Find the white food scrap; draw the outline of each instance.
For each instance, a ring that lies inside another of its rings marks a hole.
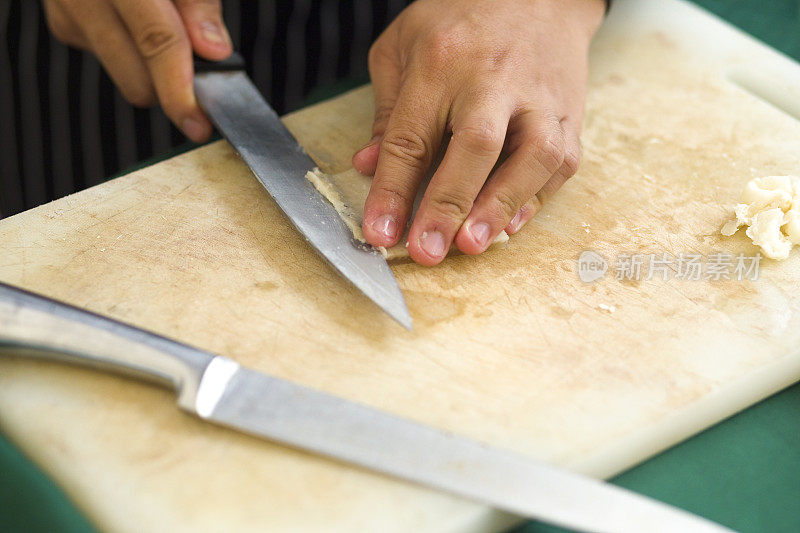
[[[768,176],[751,180],[745,187],[740,202],[734,208],[734,219],[724,224],[720,231],[724,236],[731,236],[742,226],[747,227],[746,234],[754,244],[760,247],[765,256],[774,259],[786,259],[794,245],[800,244],[800,176]]]

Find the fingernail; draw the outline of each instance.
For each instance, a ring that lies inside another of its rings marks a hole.
[[[205,136],[206,130],[204,124],[197,120],[192,118],[187,118],[182,122],[181,127],[186,136],[193,140],[197,140],[201,139]]]
[[[430,232],[424,231],[420,238],[420,244],[423,250],[429,255],[433,257],[442,257],[445,253],[445,241],[443,235],[437,231]]]
[[[375,145],[380,138],[380,136],[374,136],[369,142],[362,146],[359,150],[359,152],[371,146]]]
[[[229,43],[218,24],[208,21],[200,24],[202,38],[207,41],[219,45],[226,45]]]
[[[515,215],[509,223],[509,227],[511,228],[512,233],[516,233],[521,227],[523,223],[522,218],[523,212],[521,208]]]
[[[398,224],[396,218],[391,215],[381,215],[372,225],[373,229],[385,237],[392,240],[396,238],[398,230]]]
[[[478,243],[481,247],[486,246],[490,235],[490,228],[488,224],[480,222],[480,223],[472,224],[469,229],[472,236],[476,243]]]

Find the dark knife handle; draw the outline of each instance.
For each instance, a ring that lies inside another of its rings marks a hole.
[[[245,70],[246,65],[243,57],[238,52],[234,52],[227,58],[220,61],[211,61],[203,59],[195,55],[194,58],[194,67],[195,73],[226,71],[234,71]]]

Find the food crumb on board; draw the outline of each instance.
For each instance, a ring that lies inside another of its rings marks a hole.
[[[766,257],[779,260],[788,258],[792,248],[800,243],[800,176],[768,176],[750,180],[745,187],[740,200],[734,207],[735,218],[726,222],[720,230],[721,235],[732,236],[742,225],[747,227],[745,234],[755,245],[759,246]]]
[[[600,309],[609,313],[613,313],[616,311],[616,307],[614,305],[604,304],[606,303],[601,303],[597,305]]]

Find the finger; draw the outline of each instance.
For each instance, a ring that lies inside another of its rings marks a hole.
[[[565,134],[565,142],[564,161],[559,169],[542,187],[533,198],[524,204],[504,229],[509,234],[517,233],[540,211],[542,207],[563,184],[576,173],[579,165],[581,154],[580,138],[579,138],[582,121],[582,114],[579,110],[574,118],[569,117],[562,120],[561,124]],[[580,102],[578,107],[580,109]]]
[[[500,166],[481,191],[469,215],[456,236],[455,243],[461,251],[468,254],[477,254],[483,252],[502,230],[507,227],[517,213],[544,185],[564,164],[565,145],[564,132],[558,119],[553,116],[534,113],[528,113],[515,119],[520,122],[520,142],[505,162]],[[487,224],[489,238],[482,241],[475,240],[472,228],[480,224]]]
[[[130,34],[118,14],[110,4],[103,0],[75,0],[68,4],[73,19],[83,21],[83,30],[87,43],[87,48],[91,49],[108,73],[124,97],[132,104],[143,107],[155,104],[155,95],[149,72]]]
[[[47,24],[50,31],[56,39],[63,43],[76,48],[87,49],[89,46],[83,32],[73,19],[59,2],[52,0],[45,0],[43,4],[45,11]]]
[[[220,0],[175,0],[175,5],[182,19],[195,52],[209,60],[221,60],[227,58],[233,51],[231,40],[223,20]]]
[[[202,142],[210,136],[212,129],[211,125],[197,104],[192,85],[193,77],[193,68],[191,46],[181,18],[172,2],[168,0],[150,0],[146,2],[138,0],[112,0],[120,16],[129,30],[148,69],[160,103],[166,114],[188,137],[196,142]]]
[[[537,195],[542,205],[548,202],[553,195],[577,172],[579,165],[581,156],[580,133],[580,127],[581,121],[578,119],[567,118],[561,121],[565,134],[565,143],[564,162],[557,172],[543,186],[539,191]]]
[[[440,145],[445,125],[447,109],[443,104],[442,92],[421,76],[412,76],[402,87],[381,142],[376,171],[365,205],[363,229],[366,240],[374,246],[391,246],[397,243],[402,235],[402,230],[410,217],[416,192]]]
[[[466,104],[454,103],[455,115],[453,119],[453,133],[445,155],[429,184],[415,216],[413,224],[409,232],[408,247],[409,253],[414,260],[423,265],[435,265],[444,258],[456,234],[469,213],[477,196],[495,165],[502,150],[512,109],[512,101],[498,95],[490,97],[469,98]],[[474,240],[482,245],[490,238],[490,228],[485,222],[472,224],[469,229]]]
[[[508,225],[504,229],[507,234],[511,235],[521,230],[541,209],[543,205],[537,194],[519,209]]]
[[[372,129],[371,140],[354,155],[352,161],[355,168],[361,173],[367,175],[374,175],[377,167],[377,162],[380,150],[380,142],[388,124],[392,112],[395,106],[400,86],[400,66],[393,52],[394,48],[386,47],[380,38],[370,49],[368,59],[369,69],[374,95],[375,111]]]
[[[533,198],[524,204],[505,228],[506,233],[513,234],[519,231],[540,211],[542,207],[559,188],[576,172],[579,165],[581,155],[580,134],[582,124],[583,106],[585,91],[579,89],[572,94],[577,95],[566,105],[567,109],[571,109],[570,114],[565,118],[561,120],[561,125],[565,135],[565,144],[564,161],[559,169],[542,187]]]
[[[377,163],[380,151],[380,136],[370,138],[372,139],[354,154],[352,160],[352,165],[357,171],[366,176],[374,176],[377,168]]]

